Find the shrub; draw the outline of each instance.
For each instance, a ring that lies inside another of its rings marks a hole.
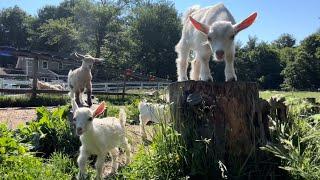
[[[63,105],[67,104],[68,100],[69,99],[65,96],[51,95],[39,95],[34,99],[33,99],[29,96],[24,95],[22,96],[0,96],[0,108],[11,107],[30,107],[49,106],[54,106]]]
[[[66,154],[73,157],[80,147],[80,143],[79,138],[72,133],[72,128],[67,118],[67,116],[70,110],[69,106],[63,106],[51,111],[43,107],[37,108],[37,120],[31,122],[26,126],[21,127],[16,130],[16,135],[18,139],[22,142],[28,143],[27,142],[31,143],[32,147],[31,151],[39,153],[38,155],[45,157],[49,157],[53,152],[58,151]]]

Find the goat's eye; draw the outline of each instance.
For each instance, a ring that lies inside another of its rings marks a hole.
[[[91,117],[89,117],[88,121],[92,121],[94,119]]]
[[[210,37],[208,37],[208,41],[212,41],[212,38]]]
[[[233,35],[229,38],[232,40],[234,40],[235,36],[236,35]]]

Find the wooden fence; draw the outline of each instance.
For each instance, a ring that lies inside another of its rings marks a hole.
[[[137,93],[126,93],[127,90],[131,90],[152,89],[157,90],[166,88],[170,83],[168,82],[140,82],[136,81],[138,82],[115,82],[97,83],[93,83],[93,94],[98,95],[119,95],[123,96],[130,95],[140,95]],[[46,90],[32,89],[32,80],[10,80],[0,79],[0,93],[11,94],[23,94],[27,93],[34,94],[32,93],[39,94],[45,93],[52,94],[66,94],[70,91],[68,91],[68,87],[66,83],[62,83],[63,87],[67,90],[60,91],[56,90]],[[30,86],[27,89],[26,86]]]

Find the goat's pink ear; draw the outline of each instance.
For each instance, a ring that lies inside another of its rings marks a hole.
[[[193,26],[198,30],[207,35],[209,31],[209,27],[208,26],[197,21],[190,16],[189,17],[189,18]]]
[[[253,24],[253,23],[255,20],[257,16],[257,12],[252,13],[251,15],[241,22],[235,25],[234,24],[235,33],[237,33]]]
[[[104,113],[104,112],[106,108],[106,103],[103,101],[104,102],[100,103],[96,110],[94,112],[93,117],[96,117]]]

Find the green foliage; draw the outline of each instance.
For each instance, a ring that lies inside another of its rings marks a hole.
[[[23,48],[27,47],[29,43],[28,39],[30,35],[31,21],[32,23],[33,18],[24,11],[17,6],[15,6],[12,8],[2,9],[0,12],[0,42],[6,44],[10,44],[15,47],[19,48]]]
[[[268,145],[262,149],[272,153],[281,160],[281,168],[287,171],[293,179],[318,179],[320,176],[320,161],[319,156],[320,150],[319,141],[320,129],[319,118],[320,109],[315,107],[317,106],[302,99],[287,96],[286,103],[289,107],[289,123],[274,121],[278,124],[275,126],[281,127],[274,131],[273,132],[273,143]]]
[[[58,151],[73,157],[78,150],[80,146],[79,138],[72,133],[72,128],[67,117],[70,110],[68,106],[64,106],[53,110],[51,112],[47,109],[43,107],[37,109],[37,120],[31,122],[26,126],[21,127],[17,129],[16,134],[21,142],[31,143],[32,147],[31,150],[39,154],[36,154],[45,157],[49,157],[53,152]]]
[[[293,62],[287,65],[283,72],[284,77],[284,87],[290,89],[307,89],[312,90],[320,88],[320,59],[319,55],[320,37],[320,33],[316,33],[309,36],[302,41],[301,44],[297,50],[297,52]]]
[[[107,103],[107,108],[105,113],[104,116],[107,117],[118,117],[120,109],[118,107],[108,104]]]
[[[35,48],[42,50],[49,49],[52,51],[62,53],[69,53],[73,51],[76,47],[78,39],[78,33],[75,28],[75,25],[72,23],[71,18],[62,18],[56,20],[50,19],[45,23],[40,26],[37,31],[39,32],[38,35],[38,40],[37,44]]]
[[[52,158],[46,163],[40,158],[35,157],[27,154],[27,155],[10,156],[4,161],[0,165],[0,170],[1,178],[10,180],[11,179],[23,180],[28,179],[26,180],[39,179],[46,179],[50,180],[61,179],[66,180],[70,179],[75,176],[76,168],[75,164],[67,157],[59,153],[52,154]]]
[[[17,136],[19,136],[25,133],[25,132],[9,130],[4,124],[0,124],[0,169],[1,179],[31,179],[70,179],[76,175],[77,169],[74,161],[65,155],[61,153],[53,153],[48,160],[44,160],[40,158],[33,156],[36,153],[29,153],[29,143],[32,144],[33,142],[22,143],[24,140]]]
[[[14,138],[14,136],[13,132],[8,129],[7,128],[5,124],[0,124],[0,165],[6,158],[7,160],[8,156],[14,156],[21,155],[25,154],[28,150],[27,146],[19,143],[17,139]]]
[[[141,145],[138,152],[133,159],[132,163],[122,169],[114,179],[172,179],[176,179],[184,177],[183,167],[185,166],[185,161],[184,157],[185,149],[180,135],[171,127],[164,124],[159,124],[155,128],[152,144],[146,147],[142,146]]]
[[[286,34],[282,34],[277,40],[275,40],[272,44],[275,46],[280,49],[283,48],[290,48],[294,46],[296,42],[296,40],[293,36],[293,35],[285,33]]]
[[[139,122],[139,117],[140,111],[139,113],[138,105],[141,100],[139,99],[135,99],[132,103],[127,105],[126,108],[127,120],[129,120],[129,123],[132,124],[138,124]]]
[[[39,95],[34,99],[33,99],[29,96],[0,96],[0,108],[13,107],[30,107],[49,106],[54,106],[63,105],[67,104],[68,100],[69,99],[65,96],[47,95]]]
[[[134,69],[138,69],[145,72],[151,72],[160,77],[174,79],[176,74],[175,69],[175,62],[172,60],[176,58],[176,54],[173,47],[176,45],[180,38],[181,24],[176,10],[171,2],[165,1],[152,2],[150,1],[145,1],[132,10],[132,13],[129,19],[131,39],[137,44],[137,49],[134,49],[132,62],[131,63],[134,67]]]

